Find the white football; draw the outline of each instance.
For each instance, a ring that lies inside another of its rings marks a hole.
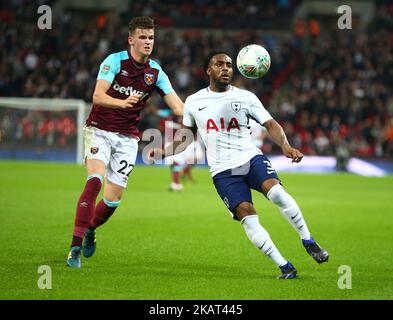
[[[255,79],[263,77],[268,71],[270,67],[271,61],[270,56],[267,50],[263,47],[259,45],[253,44],[244,47],[240,50],[237,56],[236,64],[239,71],[243,76],[251,79]]]

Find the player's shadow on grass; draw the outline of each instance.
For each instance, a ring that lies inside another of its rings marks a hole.
[[[161,276],[178,278],[179,276],[208,277],[238,279],[242,280],[247,279],[248,281],[255,280],[274,280],[279,274],[279,270],[273,266],[269,267],[262,265],[256,269],[245,269],[243,265],[234,265],[230,266],[226,265],[217,265],[198,263],[190,263],[175,261],[173,263],[166,261],[159,261],[155,260],[148,263],[139,263],[135,261],[130,264],[120,264],[123,268],[138,269],[138,271],[143,271],[145,274],[150,273]],[[66,265],[65,260],[60,260],[56,259],[47,261],[46,264],[53,266],[63,267],[69,269]],[[97,265],[85,265],[84,269],[101,272],[103,266],[97,262]],[[295,281],[313,280],[316,278],[306,273],[301,273]]]
[[[144,271],[156,274],[164,275],[177,278],[180,275],[186,276],[201,277],[211,276],[219,278],[243,279],[254,280],[260,279],[267,280],[274,279],[279,274],[279,270],[274,268],[265,268],[262,264],[260,269],[254,270],[244,268],[242,265],[235,265],[231,266],[225,265],[217,265],[198,263],[175,262],[169,263],[166,261],[154,261],[153,265],[158,267],[156,268],[150,266],[153,264],[149,264],[149,267],[145,269],[142,264],[140,267],[146,270]]]

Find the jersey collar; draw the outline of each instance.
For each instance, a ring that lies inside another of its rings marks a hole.
[[[215,94],[224,94],[228,92],[233,90],[233,86],[231,85],[229,85],[229,89],[223,92],[219,92],[213,91],[209,88],[211,87],[209,85],[206,89],[208,93],[209,92]]]
[[[150,59],[147,60],[145,64],[142,64],[136,61],[132,56],[130,52],[130,50],[127,50],[129,58],[134,66],[138,69],[142,69],[148,67],[149,67],[150,61]]]

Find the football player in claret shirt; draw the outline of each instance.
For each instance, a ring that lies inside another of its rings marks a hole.
[[[282,256],[272,241],[268,233],[259,222],[258,216],[252,202],[251,189],[261,192],[268,199],[274,203],[300,236],[303,245],[310,256],[319,263],[328,261],[328,253],[318,245],[311,236],[298,204],[284,189],[278,176],[267,157],[253,144],[250,132],[249,118],[252,118],[265,127],[273,141],[280,146],[284,155],[296,163],[302,161],[303,155],[299,150],[291,147],[281,126],[275,121],[256,96],[251,92],[237,88],[231,85],[233,74],[232,61],[228,54],[221,52],[214,52],[206,58],[205,71],[209,79],[209,86],[188,97],[185,102],[183,120],[184,127],[192,127],[196,125],[206,148],[207,157],[210,170],[216,190],[231,213],[234,219],[240,221],[249,239],[257,248],[271,259],[281,270],[279,278],[284,279],[291,279],[297,277],[297,271],[293,265]],[[187,143],[182,141],[175,141],[163,150],[155,149],[149,151],[149,157],[156,159],[181,152],[187,147]]]
[[[67,260],[67,265],[71,267],[81,267],[81,252],[87,258],[92,256],[96,250],[95,232],[96,228],[106,222],[120,204],[122,194],[127,185],[129,175],[133,169],[136,160],[138,148],[138,131],[137,126],[140,120],[140,114],[151,94],[156,91],[162,96],[165,102],[172,110],[175,115],[182,115],[184,104],[173,89],[167,76],[158,63],[148,57],[152,53],[154,42],[154,21],[149,17],[135,17],[129,24],[129,49],[109,55],[100,66],[93,98],[93,105],[84,129],[85,161],[87,172],[87,182],[77,204],[75,221],[71,247]],[[96,204],[96,199],[104,183],[104,198]]]

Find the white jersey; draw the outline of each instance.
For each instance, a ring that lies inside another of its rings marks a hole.
[[[220,172],[243,165],[255,156],[263,152],[256,147],[252,141],[249,123],[249,119],[253,118],[262,125],[272,118],[269,112],[265,109],[260,101],[254,94],[249,91],[230,86],[228,91],[222,92],[217,92],[211,91],[209,87],[203,89],[188,97],[185,102],[183,121],[183,125],[191,127],[195,124],[197,125],[200,135],[205,145],[208,162],[212,176]]]
[[[251,137],[252,141],[257,147],[261,149],[263,145],[263,141],[266,134],[264,133],[268,130],[259,124],[259,123],[252,119],[250,119],[249,124],[250,125]]]

